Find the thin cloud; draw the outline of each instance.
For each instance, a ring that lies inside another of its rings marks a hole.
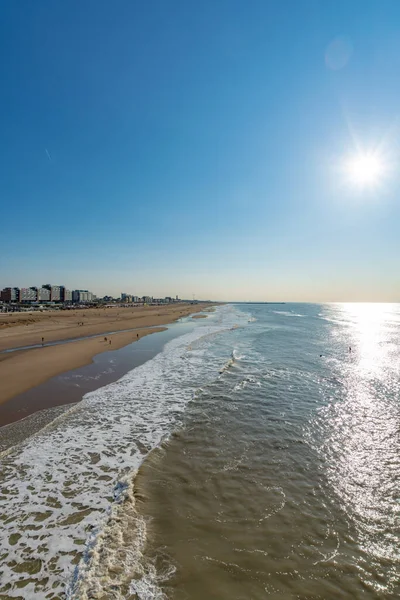
[[[50,162],[51,160],[52,162],[52,159],[49,152],[47,148],[45,148],[45,151]]]

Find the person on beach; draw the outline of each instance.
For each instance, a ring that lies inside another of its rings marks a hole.
[[[111,340],[110,338],[109,343],[111,346]]]
[[[42,347],[44,344],[44,337],[42,337]]]
[[[137,332],[137,338],[139,338],[139,334]]]
[[[104,341],[107,342],[107,337],[104,337]]]

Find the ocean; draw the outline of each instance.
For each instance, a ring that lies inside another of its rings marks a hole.
[[[394,599],[400,597],[400,305],[383,304],[240,304],[219,306],[204,319],[189,322],[180,335],[167,342],[160,353],[129,372],[119,380],[86,395],[34,435],[0,455],[0,598],[32,600],[259,600]]]

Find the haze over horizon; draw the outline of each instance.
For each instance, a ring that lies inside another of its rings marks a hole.
[[[125,1],[116,4],[100,1],[59,3],[19,1],[2,2],[0,26],[2,96],[0,101],[1,151],[0,287],[40,285],[48,281],[72,288],[88,288],[98,295],[128,293],[231,301],[400,301],[399,175],[400,3],[395,0],[280,1],[154,2],[148,5]]]

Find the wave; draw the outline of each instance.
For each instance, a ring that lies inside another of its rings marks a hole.
[[[330,323],[334,323],[340,325],[349,326],[349,328],[352,324],[349,320],[345,320],[337,318],[331,318],[326,316],[322,314],[317,315],[323,320],[324,320]]]
[[[226,361],[222,368],[219,371],[220,376],[222,374],[229,369],[239,360],[243,359],[244,355],[239,355],[236,349],[234,349],[231,354],[230,358]]]
[[[145,520],[136,509],[135,489],[136,473],[118,481],[116,486],[115,501],[110,510],[109,516],[99,532],[96,532],[88,542],[85,554],[80,564],[76,569],[71,583],[67,590],[66,596],[68,600],[88,600],[99,597],[113,598],[117,600],[124,600],[129,590],[142,600],[149,598],[156,600],[163,600],[165,597],[160,586],[161,582],[165,580],[165,576],[158,574],[156,568],[143,557],[147,538],[147,529]],[[173,569],[168,572],[168,577],[172,575]]]
[[[136,514],[130,482],[143,460],[176,427],[187,404],[200,386],[218,376],[219,360],[210,350],[215,336],[230,329],[233,323],[247,320],[248,316],[229,305],[217,309],[213,324],[198,324],[192,332],[170,341],[156,357],[131,371],[118,381],[86,395],[83,400],[36,435],[6,454],[0,463],[0,475],[3,481],[1,502],[3,537],[3,570],[0,585],[10,584],[7,594],[11,598],[20,597],[20,586],[26,583],[23,596],[31,600],[42,599],[51,591],[54,597],[62,595],[67,587],[70,600],[85,598],[84,581],[92,581],[89,576],[96,565],[96,553],[107,536],[122,535],[117,525],[121,509],[131,511],[137,537],[137,547],[126,559],[137,561],[146,534],[144,525]],[[151,573],[143,572],[142,579],[131,584],[141,587],[151,583]],[[24,567],[17,573],[13,568],[16,562]],[[102,548],[111,549],[109,541]]]
[[[276,311],[272,311],[273,313],[290,317],[305,317],[305,315],[288,311],[278,311],[274,310]]]
[[[254,384],[259,387],[261,387],[261,383],[256,377],[252,375],[248,375],[242,379],[234,386],[233,391],[234,392],[236,392],[244,389],[249,384]]]

